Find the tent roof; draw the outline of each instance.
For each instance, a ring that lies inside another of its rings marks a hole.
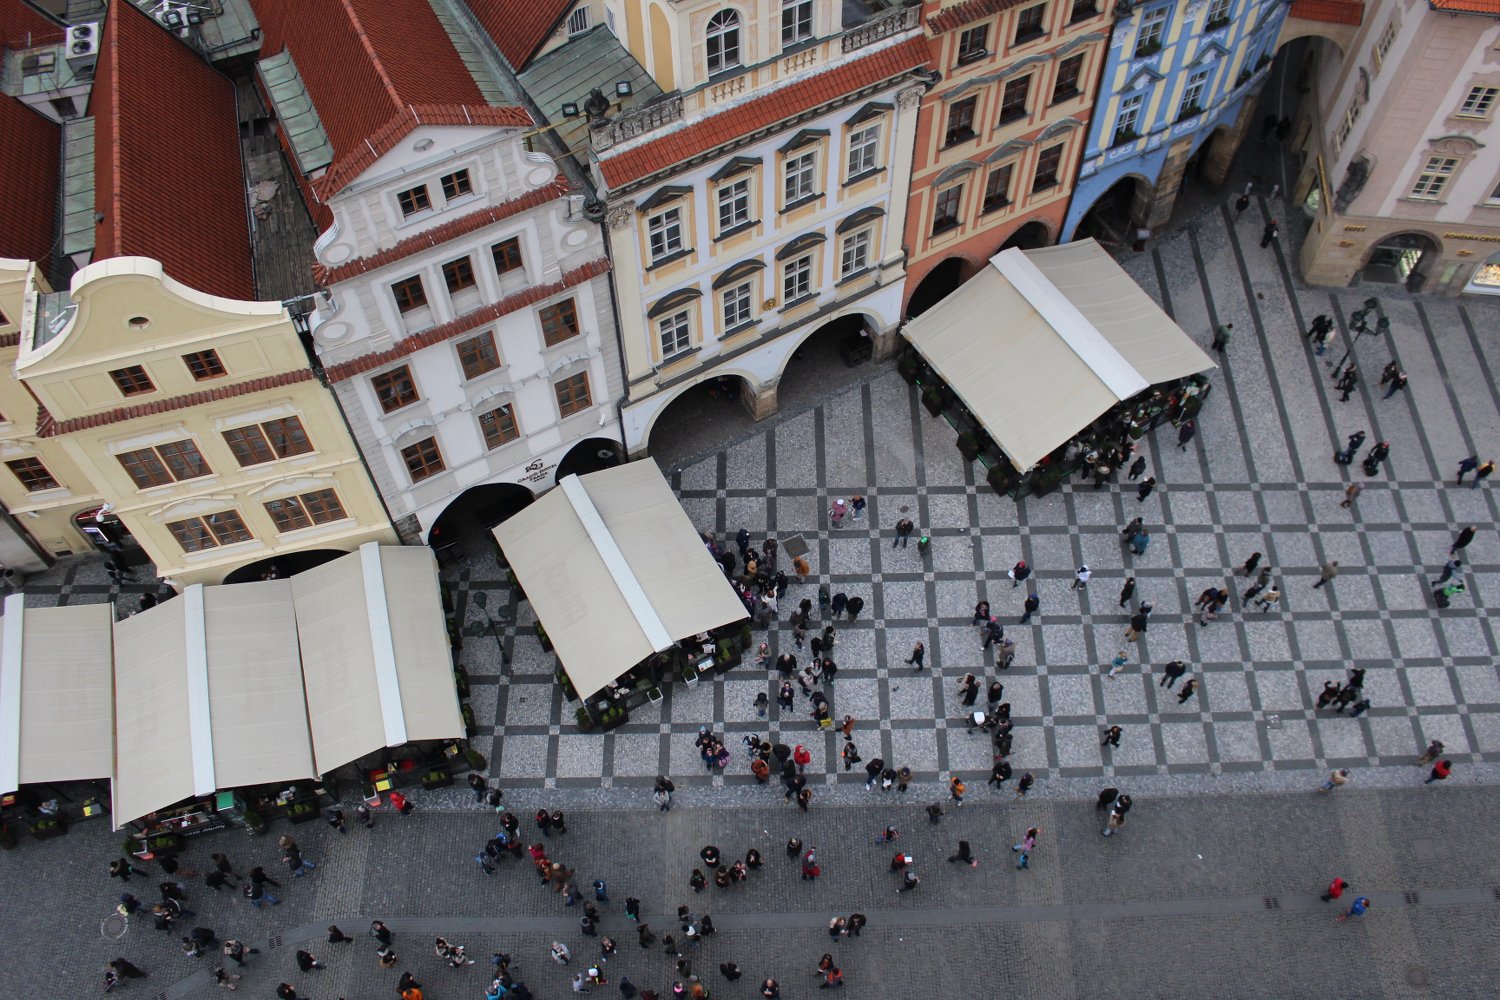
[[[0,620],[0,792],[14,792],[21,784],[108,778],[112,770],[113,745],[112,610],[109,604],[78,605],[50,608],[25,608],[23,594],[11,594],[5,600],[5,617]]]
[[[564,477],[558,488],[492,530],[578,694],[587,699],[654,652],[669,648],[674,642],[746,618],[745,610],[653,461],[640,461],[585,475]]]
[[[993,257],[986,268],[905,328],[905,336],[973,413],[1019,470],[1027,470],[1117,403],[1151,386],[1214,368],[1212,361],[1093,239],[1034,250],[1009,249]]]

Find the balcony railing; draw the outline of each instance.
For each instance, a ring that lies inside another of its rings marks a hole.
[[[841,39],[841,49],[843,53],[848,53],[917,27],[919,22],[920,6],[910,6],[870,20],[845,33]]]
[[[616,145],[680,120],[683,112],[683,99],[681,93],[677,93],[651,104],[619,116],[603,124],[592,127],[590,133],[593,146],[597,151],[608,150]]]

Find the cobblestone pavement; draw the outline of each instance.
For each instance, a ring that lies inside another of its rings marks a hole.
[[[627,895],[641,898],[644,918],[657,933],[673,932],[677,905],[712,914],[718,935],[684,951],[718,998],[749,998],[759,977],[774,975],[788,1000],[815,996],[812,968],[823,951],[835,952],[856,998],[918,995],[1034,997],[1213,997],[1488,998],[1500,969],[1493,873],[1474,863],[1500,852],[1500,807],[1487,787],[1421,786],[1422,769],[1407,765],[1400,790],[1318,792],[1310,774],[1294,794],[1137,799],[1123,831],[1106,841],[1091,800],[1015,802],[1012,795],[979,789],[933,827],[922,816],[923,798],[900,802],[894,792],[862,807],[797,809],[780,803],[755,808],[576,811],[548,849],[587,882],[604,877],[610,889],[601,930],[620,941],[606,974],[666,993],[674,973],[660,946],[644,953],[621,909]],[[240,868],[262,863],[281,880],[281,905],[256,912],[230,892],[218,897],[189,877],[190,921],[256,947],[237,995],[267,998],[283,980],[315,1000],[391,997],[399,970],[413,970],[434,1000],[478,1000],[493,949],[510,951],[537,998],[560,1000],[594,946],[578,929],[579,912],[536,884],[529,864],[507,861],[488,879],[469,858],[495,826],[480,813],[421,810],[409,818],[381,814],[374,830],[339,836],[320,823],[291,830],[318,868],[304,880],[286,878],[273,842],[224,832],[192,842],[184,862],[202,870],[209,851],[224,850]],[[115,843],[102,824],[85,824],[63,839],[0,852],[9,993],[44,999],[93,995],[105,961],[122,955],[149,971],[150,979],[122,987],[121,996],[202,997],[221,995],[207,980],[217,956],[194,960],[179,953],[176,939],[137,919],[120,941],[105,941],[96,929],[122,888],[151,897],[159,875],[122,886],[104,876]],[[686,881],[707,842],[736,858],[753,845],[768,863],[742,888],[692,893]],[[1368,918],[1341,926],[1317,894],[1337,874],[1375,902]],[[899,895],[888,863],[893,849],[872,842],[885,825],[895,824],[923,882],[915,892]],[[377,917],[395,929],[398,970],[377,970],[366,928]],[[781,848],[793,834],[817,848],[824,876],[806,883]],[[870,918],[862,938],[831,944],[825,934],[829,918],[852,911]],[[448,970],[431,953],[436,935],[467,945],[476,967]],[[1043,830],[1028,871],[1016,871],[1010,846],[1032,824]],[[563,971],[545,957],[551,940],[566,941],[576,961]],[[980,867],[945,862],[961,838],[972,842]],[[301,975],[292,956],[301,947],[329,968]],[[724,960],[742,965],[747,978],[729,985],[716,972]],[[325,928],[334,921],[357,941],[327,945]],[[522,791],[517,811],[537,799]]]

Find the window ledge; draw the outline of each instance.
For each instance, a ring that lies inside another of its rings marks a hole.
[[[1043,29],[1038,29],[1024,34],[1017,34],[1013,43],[1013,47],[1022,45],[1038,39],[1047,37],[1048,32]]]
[[[1074,14],[1069,21],[1069,27],[1073,26],[1098,16],[1099,11],[1096,9]]]
[[[983,205],[981,215],[988,215],[1009,207],[1013,204],[1009,199],[1004,199]]]
[[[876,272],[877,269],[867,266],[851,273],[843,277],[836,282],[836,287],[841,287],[857,281]]]
[[[1441,206],[1446,205],[1446,200],[1439,197],[1426,197],[1407,195],[1398,198],[1398,201],[1406,202],[1414,205],[1431,206]]]
[[[931,232],[931,237],[936,237],[958,229],[960,226],[960,221],[956,219],[949,222],[934,225]]]
[[[997,127],[1002,127],[1012,123],[1025,120],[1029,117],[1029,112],[1025,110],[1020,112],[1002,116],[997,123]]]
[[[1045,182],[1036,182],[1031,190],[1032,195],[1057,187],[1060,182],[1055,177]]]
[[[810,292],[795,299],[784,301],[781,307],[783,311],[791,310],[803,305],[815,302],[818,296],[816,292]]]
[[[722,231],[714,238],[713,242],[717,243],[732,238],[750,230],[759,224],[760,220],[756,219],[752,219]]]
[[[761,319],[757,317],[739,324],[724,331],[717,339],[722,342],[730,339],[741,334],[752,330],[761,323]]]
[[[1054,93],[1052,101],[1053,106],[1075,99],[1081,96],[1081,92],[1076,86],[1069,90],[1060,94]]]
[[[976,132],[969,130],[962,134],[953,136],[945,136],[944,146],[942,148],[946,150],[971,141],[978,137]]]
[[[819,192],[807,196],[785,205],[778,214],[784,215],[806,206],[812,204],[823,197],[823,193]]]
[[[656,367],[659,372],[665,372],[674,368],[684,367],[686,362],[694,358],[702,349],[701,345],[694,345],[673,354],[663,359]]]
[[[657,269],[689,256],[694,252],[692,248],[684,248],[659,258],[655,258],[646,266],[645,270],[649,272]]]
[[[980,50],[980,51],[964,54],[960,54],[956,61],[956,66],[961,67],[969,65],[982,60],[993,54],[987,50]]]
[[[851,176],[841,185],[844,189],[884,173],[886,168],[882,167],[877,167]]]

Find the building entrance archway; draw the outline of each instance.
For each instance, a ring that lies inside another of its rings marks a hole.
[[[555,483],[569,475],[583,475],[619,465],[624,459],[624,450],[620,443],[608,438],[590,437],[577,442],[558,463],[553,478]]]
[[[755,420],[750,410],[753,399],[753,388],[745,377],[735,374],[722,374],[705,379],[682,392],[662,409],[653,420],[647,439],[647,452],[664,471],[739,435],[753,427]]]
[[[913,318],[920,315],[935,305],[961,285],[964,262],[960,257],[948,257],[936,266],[920,281],[908,300],[906,310],[906,317]]]
[[[1039,221],[1030,221],[1020,227],[1007,238],[995,252],[998,253],[1011,248],[1019,248],[1025,250],[1041,248],[1051,245],[1052,240],[1047,226]]]
[[[1426,278],[1425,266],[1438,255],[1439,247],[1435,240],[1423,233],[1405,232],[1390,235],[1374,246],[1357,276],[1357,281],[1401,285],[1411,292],[1419,291]]]
[[[483,551],[487,545],[493,545],[490,529],[527,507],[535,498],[530,488],[516,483],[489,483],[471,487],[454,498],[436,519],[428,533],[428,544],[441,556],[454,552]]]
[[[312,549],[281,554],[252,562],[229,573],[223,580],[224,584],[244,583],[262,580],[287,578],[348,554],[344,550],[330,549]]]
[[[1073,235],[1074,240],[1092,237],[1105,244],[1130,245],[1135,238],[1134,229],[1149,216],[1152,189],[1145,179],[1137,175],[1127,175],[1116,182],[1095,201],[1081,219]]]

